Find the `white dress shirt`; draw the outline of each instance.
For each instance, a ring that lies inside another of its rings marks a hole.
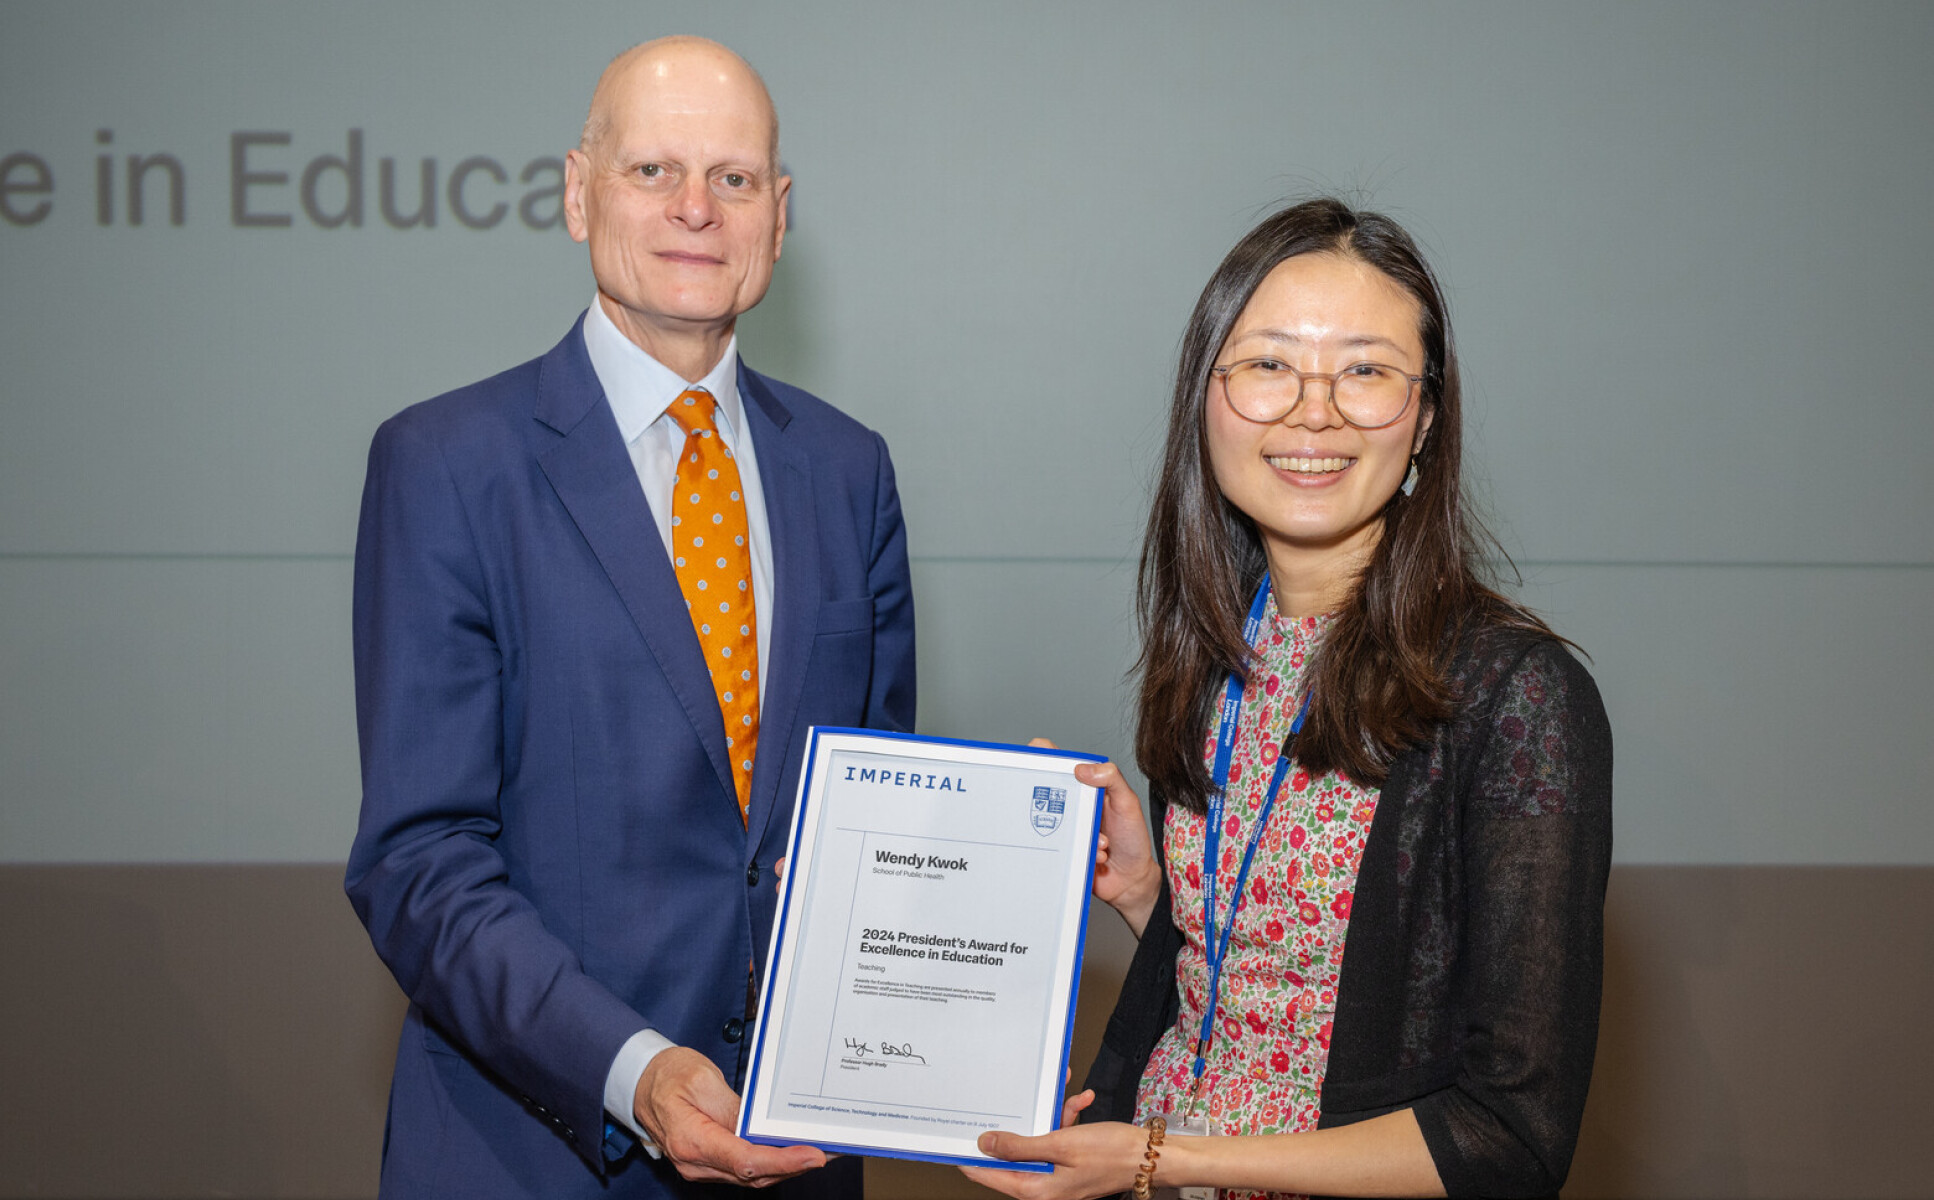
[[[739,466],[750,544],[760,702],[763,707],[769,655],[772,603],[773,557],[763,487],[738,385],[738,358],[734,334],[719,361],[701,380],[688,381],[650,356],[618,330],[595,298],[584,318],[583,335],[591,363],[609,403],[668,555],[671,551],[672,484],[687,435],[667,411],[681,393],[696,386],[716,397],[719,435]],[[606,1111],[641,1138],[654,1158],[658,1151],[635,1117],[633,1106],[637,1085],[653,1056],[674,1044],[653,1029],[640,1030],[621,1047],[608,1072],[604,1091]]]

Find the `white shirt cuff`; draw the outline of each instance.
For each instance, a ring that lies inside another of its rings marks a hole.
[[[608,1114],[639,1138],[643,1147],[652,1158],[659,1158],[661,1153],[647,1132],[638,1121],[635,1114],[635,1099],[639,1083],[648,1065],[659,1052],[673,1047],[674,1043],[648,1027],[637,1032],[620,1048],[608,1072],[604,1090],[604,1106]]]

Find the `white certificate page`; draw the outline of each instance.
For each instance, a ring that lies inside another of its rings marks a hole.
[[[813,1144],[860,1153],[986,1163],[974,1140],[988,1128],[1036,1134],[1056,1128],[1092,868],[1100,793],[1075,781],[1071,769],[1092,756],[848,731],[814,730],[797,809],[740,1133],[757,1141]]]

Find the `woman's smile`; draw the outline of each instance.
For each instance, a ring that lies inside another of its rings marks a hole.
[[[1289,455],[1264,455],[1264,461],[1275,470],[1288,474],[1295,482],[1302,483],[1326,482],[1332,477],[1354,465],[1358,460],[1352,456],[1321,456],[1313,454],[1293,454]]]

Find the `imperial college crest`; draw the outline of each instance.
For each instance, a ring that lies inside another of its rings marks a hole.
[[[1061,824],[1065,813],[1066,789],[1038,786],[1033,789],[1031,822],[1036,832],[1043,836],[1051,835]]]

